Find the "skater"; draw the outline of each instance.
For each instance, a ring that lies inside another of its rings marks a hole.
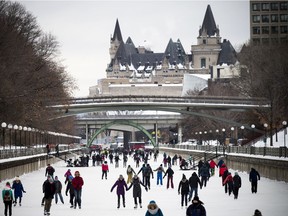
[[[152,174],[152,179],[154,178],[152,169],[149,164],[147,164],[144,174],[145,181],[145,185],[149,190],[151,185],[150,182],[150,178]]]
[[[103,179],[104,175],[106,180],[107,180],[107,174],[109,171],[109,167],[107,161],[104,161],[103,165],[102,163],[102,179]]]
[[[131,183],[133,175],[133,174],[136,175],[136,173],[133,168],[129,165],[128,166],[126,172],[128,177],[127,180],[127,184]]]
[[[256,169],[252,168],[251,169],[251,170],[249,174],[249,180],[251,183],[251,192],[253,193],[257,193],[257,190],[258,180],[260,180],[260,175]]]
[[[55,170],[50,164],[47,164],[47,167],[45,172],[45,176],[46,176],[50,175],[53,179],[54,177],[53,178]]]
[[[210,176],[209,168],[209,164],[208,166],[205,162],[200,169],[200,173],[199,171],[201,178],[201,182],[202,186],[206,187],[207,182]]]
[[[173,179],[174,172],[171,167],[171,166],[170,164],[163,177],[163,180],[167,174],[168,177],[167,178],[167,190],[169,187],[171,181],[171,186],[172,190],[174,188]]]
[[[52,200],[54,197],[54,193],[55,195],[56,187],[53,178],[49,175],[47,179],[43,184],[44,202],[44,215],[50,215],[50,212]]]
[[[233,190],[233,178],[230,172],[228,172],[227,176],[224,181],[223,184],[223,185],[227,186],[225,185],[228,185],[228,192],[229,196],[230,196]],[[226,194],[226,191],[225,192]]]
[[[187,199],[189,192],[189,183],[185,175],[183,173],[182,179],[179,184],[178,189],[178,194],[181,194],[181,207],[183,207],[184,203],[185,200],[185,207],[187,207]]]
[[[195,192],[195,196],[198,196],[198,183],[200,187],[200,189],[202,189],[202,185],[200,180],[196,173],[197,172],[193,172],[190,178],[189,179],[190,192],[189,193],[189,201],[191,201],[193,194],[193,192]]]
[[[74,206],[74,198],[75,198],[73,185],[72,184],[73,177],[71,174],[68,178],[67,187],[66,185],[65,195],[68,196],[68,191],[69,193],[69,197],[70,197],[69,201],[71,205],[70,204],[70,208],[73,208]]]
[[[254,212],[254,215],[252,216],[262,216],[261,210],[260,212],[257,208]]]
[[[111,193],[116,186],[117,186],[117,207],[119,210],[120,206],[120,198],[122,195],[123,206],[125,209],[125,188],[127,191],[127,185],[123,177],[123,175],[120,175],[118,179],[114,184],[111,189]]]
[[[62,190],[62,184],[60,180],[59,181],[58,176],[55,176],[55,181],[54,179],[56,189],[55,194],[55,202],[57,205],[58,201],[58,195],[60,200],[64,205],[64,202],[63,197],[61,192]]]
[[[198,196],[195,196],[192,201],[192,204],[187,208],[186,212],[186,216],[206,216],[206,211],[204,205],[203,207],[203,202],[201,200],[200,201]]]
[[[218,167],[215,161],[212,159],[212,161],[211,159],[209,163],[210,171],[210,175],[213,176],[214,176],[215,172],[215,167]]]
[[[75,202],[74,203],[74,209],[76,209],[78,203],[79,210],[80,208],[81,210],[82,199],[81,201],[82,192],[82,188],[84,184],[83,178],[80,176],[80,172],[79,171],[75,171],[74,178],[72,180],[72,185],[74,189]]]
[[[146,184],[145,177],[146,167],[145,163],[144,163],[138,172],[137,175],[140,175],[138,174],[142,172],[142,181],[145,186]]]
[[[2,191],[2,197],[4,204],[4,216],[8,216],[9,213],[9,216],[13,215],[12,214],[12,206],[13,198],[13,194],[10,184],[10,182],[7,182],[4,189]]]
[[[22,199],[23,193],[26,193],[26,191],[25,191],[22,183],[19,178],[19,176],[16,176],[15,180],[14,180],[12,185],[12,189],[14,189],[14,200],[13,202],[15,207],[17,204],[17,200],[19,197],[19,206],[21,206]]]
[[[127,191],[133,186],[133,191],[134,205],[135,203],[134,209],[137,209],[138,205],[137,200],[138,197],[139,203],[140,208],[142,208],[142,195],[141,184],[145,189],[147,192],[148,190],[147,186],[146,188],[145,186],[141,181],[137,175],[135,175],[132,180],[132,182],[128,188]]]
[[[150,201],[147,207],[147,210],[145,216],[163,216],[163,214],[161,210],[158,206],[154,200]]]
[[[233,189],[234,199],[237,199],[238,197],[239,190],[241,187],[241,178],[238,174],[238,172],[235,172],[235,174],[233,178]]]
[[[68,169],[64,175],[65,179],[65,185],[69,180],[69,176],[72,176],[71,169]]]
[[[157,184],[158,186],[160,182],[160,185],[163,185],[163,180],[162,182],[163,176],[162,178],[163,174],[164,173],[165,173],[164,169],[162,165],[162,164],[155,170],[153,171],[157,171]]]

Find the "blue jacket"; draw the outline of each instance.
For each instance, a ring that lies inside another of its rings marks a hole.
[[[22,197],[23,193],[21,192],[25,192],[22,184],[20,180],[17,182],[18,181],[13,181],[12,188],[13,190],[14,188],[14,194],[15,198],[20,197]]]

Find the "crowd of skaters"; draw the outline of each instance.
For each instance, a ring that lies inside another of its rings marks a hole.
[[[167,175],[167,182],[166,187],[174,189],[173,175],[174,173],[172,167],[179,164],[180,167],[183,161],[188,161],[193,170],[195,167],[195,162],[191,156],[186,159],[176,154],[172,157],[164,153],[162,159],[158,159],[159,151],[150,151],[146,152],[142,151],[126,152],[121,153],[117,152],[101,151],[103,152],[94,153],[92,157],[92,166],[102,166],[102,179],[107,179],[107,174],[109,171],[109,165],[115,165],[115,168],[119,167],[119,161],[123,159],[123,168],[127,168],[126,172],[127,176],[127,182],[121,173],[119,177],[112,186],[111,193],[116,186],[117,202],[117,208],[120,208],[120,201],[122,197],[122,205],[125,209],[125,192],[133,187],[134,209],[138,207],[142,208],[141,187],[148,191],[152,188],[150,178],[154,178],[154,172],[156,172],[156,184],[160,186],[163,185],[163,180]],[[188,179],[184,173],[178,187],[178,192],[181,196],[181,206],[186,208],[186,215],[206,215],[206,211],[203,202],[199,199],[198,188],[206,187],[210,177],[215,175],[215,168],[219,167],[219,175],[222,179],[222,184],[225,192],[230,196],[233,192],[234,199],[238,199],[239,190],[241,187],[241,178],[236,171],[233,177],[222,158],[217,164],[214,160],[206,161],[199,160],[198,165],[198,172],[194,171]],[[64,204],[62,193],[62,185],[57,176],[54,177],[55,170],[49,163],[44,173],[47,178],[44,182],[42,187],[44,196],[41,204],[44,206],[44,215],[50,215],[51,201],[55,198],[56,205],[59,197],[60,201]],[[64,174],[66,187],[65,192],[66,196],[70,196],[69,202],[71,208],[81,208],[81,202],[82,188],[84,181],[80,176],[80,172],[76,171],[73,176],[70,169]],[[21,205],[22,193],[26,192],[19,178],[17,176],[11,188],[8,181],[6,185],[7,189],[14,190],[14,198],[12,192],[11,201],[5,200],[4,188],[2,194],[3,201],[5,205],[4,216],[12,216],[12,203],[16,206],[18,197],[20,207]],[[251,193],[257,193],[257,183],[260,178],[259,173],[252,167],[249,177],[251,184]],[[163,213],[154,200],[148,204],[146,215],[163,215]],[[155,162],[159,161],[160,166],[153,170],[150,166],[148,162],[154,159]],[[130,163],[127,167],[128,156],[133,158],[135,165],[134,170]],[[255,211],[255,215],[262,215],[259,210]],[[93,160],[94,154],[96,158],[100,156],[101,160]],[[21,188],[13,185],[20,182]],[[142,175],[142,182],[139,176],[140,172]],[[188,201],[193,203],[188,207]],[[138,172],[134,171],[139,168]],[[21,195],[18,194],[21,190]],[[140,169],[140,162],[142,165]]]

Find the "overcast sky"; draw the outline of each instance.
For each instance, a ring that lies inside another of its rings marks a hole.
[[[89,87],[97,84],[97,80],[106,77],[105,69],[110,60],[109,52],[110,42],[110,38],[114,31],[116,20],[118,18],[124,42],[130,36],[136,47],[143,45],[145,40],[154,52],[164,52],[170,38],[175,42],[178,38],[181,41],[186,53],[190,54],[191,46],[197,44],[197,39],[199,28],[202,24],[208,3],[210,4],[216,24],[219,25],[221,39],[228,39],[236,50],[242,44],[248,41],[249,37],[249,0],[213,1],[142,1],[138,0],[128,1],[95,1],[20,1],[26,8],[30,12],[37,18],[37,22],[45,33],[50,33],[55,36],[60,45],[60,57],[69,74],[76,79],[79,90],[75,91],[74,97],[88,96],[89,92]]]

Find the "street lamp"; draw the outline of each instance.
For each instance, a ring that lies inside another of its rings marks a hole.
[[[287,127],[287,121],[283,121],[282,124],[284,128],[284,146],[286,149],[286,141]],[[285,151],[286,153],[286,150]]]
[[[254,133],[255,125],[253,123],[251,126],[252,130],[253,128],[252,134],[253,144],[254,146]]]
[[[22,132],[22,128],[23,130],[22,126],[20,126],[18,127],[19,131],[19,144],[21,149],[22,145],[22,139],[21,141],[22,136],[21,138]]]
[[[12,143],[12,131],[13,125],[12,124],[8,124],[8,128],[10,131],[10,143],[9,141],[10,145],[10,149],[11,149]]]
[[[199,142],[201,146],[202,144],[202,132],[200,130],[199,134],[200,142]]]
[[[226,131],[224,127],[222,130],[223,134],[223,146],[225,146],[226,135],[225,132]]]
[[[16,144],[17,134],[18,126],[16,125],[13,126],[14,132],[14,143],[15,141],[14,146],[14,150],[16,148]]]
[[[233,146],[234,144],[234,132],[235,128],[233,127],[231,127],[231,139]]]
[[[27,127],[25,127],[27,126],[23,127],[24,133],[24,137],[25,141],[24,144],[25,152],[26,154],[27,140],[27,135],[26,137],[27,131]]]
[[[266,123],[264,123],[265,132],[264,145],[265,143],[264,150],[264,157],[266,154],[267,140],[267,130],[268,124]]]
[[[31,132],[31,127],[29,127],[27,128],[28,134],[28,145],[30,148],[31,142],[30,138],[31,134],[30,136]]]
[[[1,126],[3,131],[2,136],[2,140],[3,142],[2,141],[3,145],[3,149],[5,149],[5,132],[7,125],[5,122],[2,122]]]

